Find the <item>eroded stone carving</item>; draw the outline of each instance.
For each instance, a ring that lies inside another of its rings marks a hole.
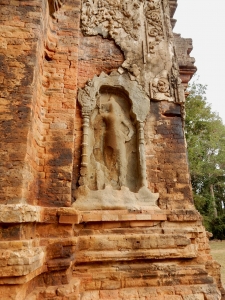
[[[147,45],[147,52],[153,54],[155,53],[155,49],[160,43],[163,39],[163,34],[164,36],[162,21],[160,13],[160,2],[159,2],[149,1],[151,2],[146,2],[145,10],[146,22],[146,29],[147,41],[146,39]]]
[[[76,192],[76,198],[75,207],[83,210],[90,209],[117,209],[124,208],[139,209],[144,206],[155,206],[155,202],[158,198],[158,194],[152,194],[147,188],[145,155],[144,142],[144,122],[150,109],[150,103],[148,97],[137,82],[131,81],[126,73],[122,74],[115,72],[109,76],[103,73],[86,84],[85,88],[79,90],[78,100],[82,108],[83,122],[83,131],[82,158],[79,184],[80,186]]]
[[[173,101],[173,99],[174,98],[170,97],[170,87],[168,79],[165,77],[161,77],[159,78],[155,78],[152,85],[153,95],[153,99],[158,100],[164,100]]]
[[[112,37],[125,54],[125,60],[122,66],[124,69],[129,71],[131,80],[136,80],[144,89],[147,94],[154,100],[163,100],[180,102],[181,97],[175,95],[171,78],[173,77],[173,66],[172,61],[175,55],[173,45],[173,36],[170,21],[170,14],[168,0],[133,0],[129,1],[125,0],[119,1],[105,0],[107,1],[97,0],[83,0],[81,20],[82,20],[82,29],[85,35],[95,35],[100,34],[104,37]],[[163,84],[165,92],[161,89]]]
[[[175,102],[183,103],[185,102],[185,98],[184,87],[182,84],[182,81],[179,76],[179,67],[176,59],[173,59],[173,61],[170,77],[171,89],[171,93],[173,96]]]
[[[128,119],[118,103],[113,96],[110,96],[108,101],[100,106],[100,114],[98,115],[102,120],[102,125],[105,126],[105,130],[103,140],[99,139],[98,143],[102,143],[105,151],[102,150],[104,157],[104,161],[111,174],[113,166],[117,168],[118,178],[118,186],[126,186],[127,161],[126,152],[126,147],[125,143],[131,140],[134,133],[132,124],[130,120]],[[95,150],[100,149],[100,144],[98,149],[95,145]]]

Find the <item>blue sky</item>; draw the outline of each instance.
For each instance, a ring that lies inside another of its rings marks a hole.
[[[197,75],[199,76],[199,82],[208,86],[206,96],[208,101],[211,105],[213,111],[218,112],[225,125],[225,0],[178,0],[178,6],[174,18],[178,20],[173,32],[180,33],[183,38],[192,38],[194,48],[190,55],[196,59],[195,65],[198,67]]]

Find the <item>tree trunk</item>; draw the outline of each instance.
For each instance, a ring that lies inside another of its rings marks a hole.
[[[218,215],[217,209],[216,206],[215,198],[214,191],[214,187],[212,183],[210,186],[210,192],[212,200],[212,202],[214,213],[214,214],[215,219]]]

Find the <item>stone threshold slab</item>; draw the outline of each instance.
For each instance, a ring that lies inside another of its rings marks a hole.
[[[128,221],[156,221],[185,222],[183,221],[192,222],[201,220],[201,216],[194,207],[184,210],[167,210],[155,209],[155,207],[138,210],[131,210],[127,209],[119,210],[98,210],[82,211],[78,210],[73,207],[45,207],[29,205],[24,203],[22,204],[16,204],[0,205],[0,223],[31,223],[35,222],[42,223],[51,223],[72,224],[78,224],[86,222],[100,222],[104,221],[109,222],[115,222],[119,221],[123,222]]]
[[[68,209],[58,210],[59,219],[59,223],[64,224],[78,224],[86,222],[112,222],[125,221],[123,222],[130,221],[167,221],[167,214],[165,211],[155,210],[143,210],[137,211],[121,210],[105,210],[99,211],[101,210],[92,211],[86,212],[88,211],[73,211]]]

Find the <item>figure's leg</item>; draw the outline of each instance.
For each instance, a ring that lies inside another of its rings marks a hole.
[[[126,149],[125,144],[121,143],[120,147],[117,152],[118,153],[117,162],[118,160],[119,177],[119,183],[120,187],[122,186],[126,186],[126,180],[127,166]]]

